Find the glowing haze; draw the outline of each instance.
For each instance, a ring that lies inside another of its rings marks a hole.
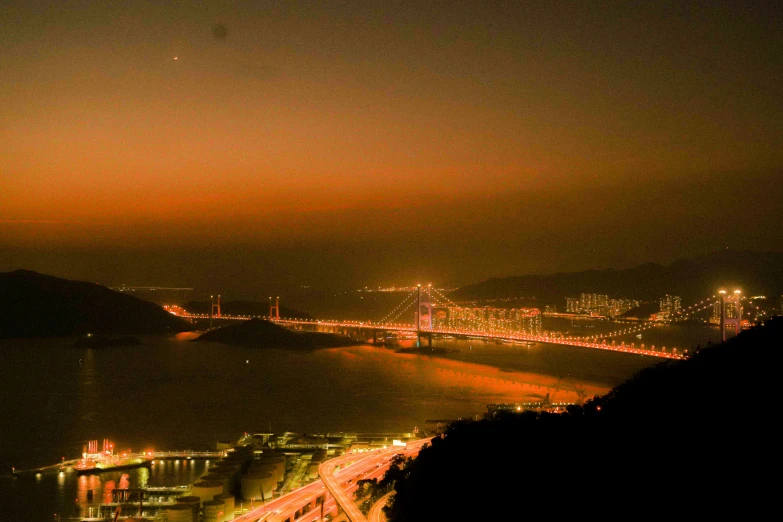
[[[0,42],[0,270],[27,268],[114,284],[185,284],[251,294],[263,288],[303,283],[340,285],[406,283],[417,277],[459,284],[491,276],[663,261],[716,248],[781,249],[782,75],[781,10],[777,2],[657,2],[647,7],[633,3],[483,2],[351,2],[328,6],[309,2],[174,2],[12,2],[3,3]]]

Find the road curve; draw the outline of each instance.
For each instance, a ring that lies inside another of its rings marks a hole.
[[[338,487],[348,499],[347,505],[353,505],[348,492],[343,491],[341,483],[349,484],[350,494],[356,487],[356,481],[362,478],[374,478],[381,476],[390,458],[395,454],[401,452],[408,456],[418,453],[420,447],[431,439],[421,439],[410,443],[405,447],[391,447],[360,454],[348,454],[327,461],[321,465],[332,463],[327,473]],[[292,514],[324,493],[325,484],[323,480],[317,480],[269,502],[237,517],[233,522],[280,522],[290,520]],[[297,521],[302,522],[314,522],[320,519],[321,509],[314,509],[301,516]],[[324,512],[328,512],[335,508],[335,498],[330,498],[325,501]],[[334,474],[334,468],[339,466],[344,468]],[[359,511],[362,520],[366,520]]]
[[[334,472],[336,466],[341,465],[341,461],[349,456],[345,456],[326,461],[319,466],[319,475],[325,486],[332,495],[339,506],[344,512],[350,522],[369,522],[353,501],[351,495],[343,489],[341,482]],[[404,447],[397,447],[393,446],[376,452],[371,452],[365,457],[359,459],[360,463],[380,466],[384,459],[390,459],[393,455],[401,453],[407,456],[418,453],[420,447],[432,440],[428,438],[410,442]]]
[[[368,518],[369,522],[386,522],[387,520],[385,513],[383,510],[389,500],[395,492],[391,491],[379,499],[372,507],[369,514]]]

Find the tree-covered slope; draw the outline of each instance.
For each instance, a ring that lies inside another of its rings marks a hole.
[[[703,349],[687,360],[667,362],[645,370],[607,394],[565,414],[509,414],[481,421],[456,423],[437,439],[408,468],[407,478],[398,482],[391,517],[392,522],[435,520],[521,520],[535,516],[562,518],[576,516],[649,518],[654,513],[676,518],[738,515],[749,519],[777,498],[776,479],[780,450],[778,363],[783,345],[783,318],[776,318],[723,344]]]

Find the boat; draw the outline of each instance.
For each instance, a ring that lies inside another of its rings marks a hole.
[[[79,474],[88,474],[150,466],[154,458],[154,454],[151,450],[141,453],[133,453],[129,450],[115,455],[114,448],[114,444],[107,439],[104,439],[101,451],[98,451],[98,440],[88,441],[87,445],[83,448],[82,457],[73,465],[73,469]]]

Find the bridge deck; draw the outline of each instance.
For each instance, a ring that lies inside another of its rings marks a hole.
[[[428,330],[417,330],[413,324],[395,324],[354,321],[326,320],[275,319],[274,322],[282,325],[299,326],[311,326],[333,328],[347,328],[365,330],[375,330],[426,335],[447,335],[457,337],[466,337],[493,340],[532,342],[597,349],[615,352],[669,359],[684,359],[683,355],[674,352],[666,352],[640,349],[623,344],[614,346],[604,343],[590,342],[572,338],[543,335],[530,335],[521,333],[507,332],[501,333],[459,329],[435,328]],[[247,320],[263,317],[257,316],[221,316],[220,319],[237,320]],[[196,318],[209,318],[208,315],[191,315],[183,317]]]

